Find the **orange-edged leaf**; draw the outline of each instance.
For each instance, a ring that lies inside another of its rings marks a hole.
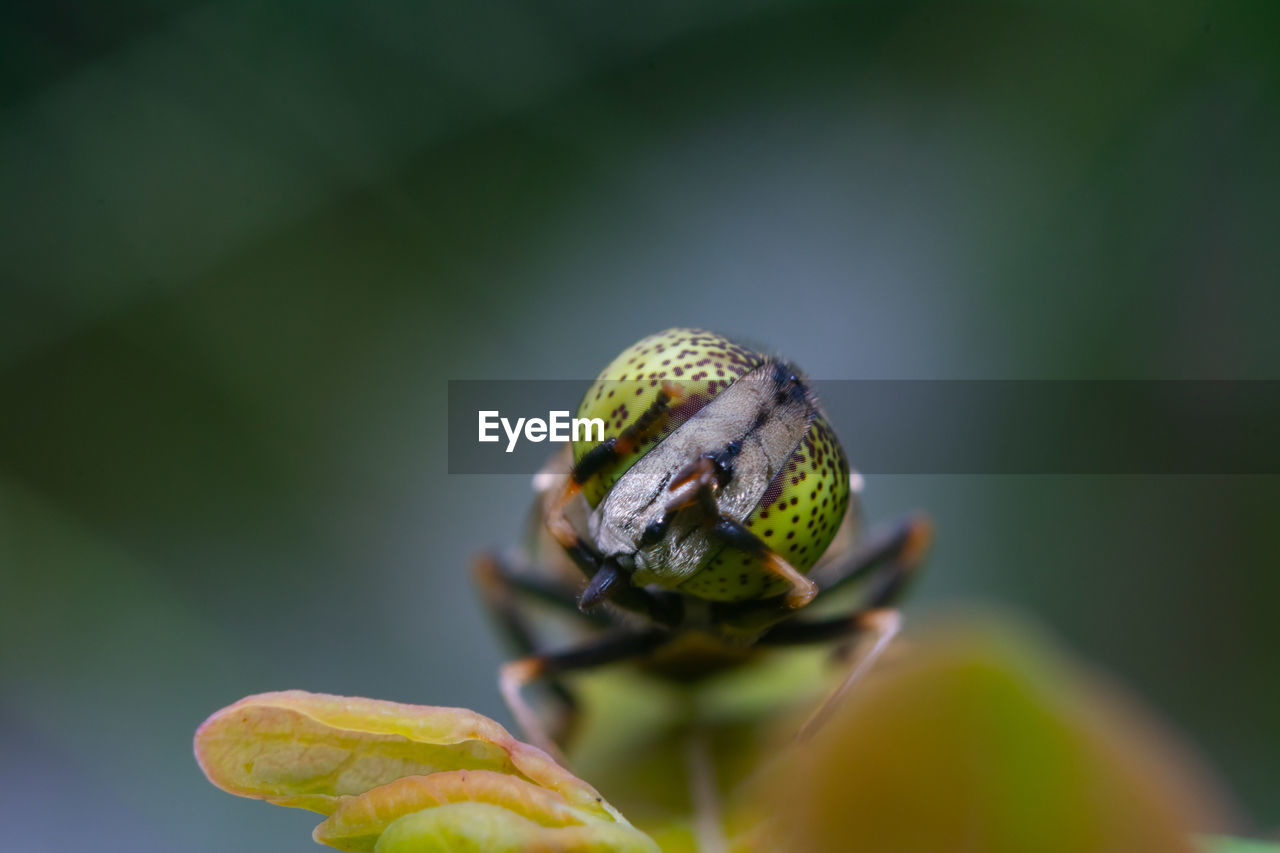
[[[212,783],[231,793],[330,814],[344,795],[357,795],[401,778],[458,770],[485,770],[520,778],[561,795],[568,804],[602,817],[621,818],[592,787],[557,764],[545,752],[516,740],[497,722],[467,709],[410,705],[386,701],[290,691],[251,695],[213,714],[195,733],[195,752],[198,763]]]

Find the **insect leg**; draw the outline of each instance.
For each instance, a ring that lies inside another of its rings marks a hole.
[[[602,617],[581,613],[576,606],[576,596],[574,590],[540,579],[536,580],[516,573],[496,555],[483,553],[476,557],[472,565],[472,575],[486,606],[507,643],[518,655],[528,655],[541,651],[541,645],[527,618],[526,603],[530,599],[544,602],[596,623],[602,622]],[[571,734],[577,719],[578,704],[575,696],[561,680],[549,679],[545,685],[556,706],[556,732],[560,739],[567,739]]]
[[[650,651],[666,638],[665,632],[650,631],[646,632],[625,631],[593,638],[577,646],[555,652],[530,655],[507,663],[501,667],[499,677],[500,692],[520,727],[532,743],[560,759],[559,750],[531,706],[526,703],[522,695],[522,688],[534,681],[568,672],[587,669],[640,656]]]
[[[617,436],[609,439],[592,448],[574,465],[560,495],[552,502],[548,511],[547,527],[559,543],[568,550],[579,546],[580,539],[565,514],[565,509],[569,502],[581,492],[582,486],[592,478],[609,469],[621,458],[629,454],[660,429],[670,412],[672,406],[684,398],[684,388],[678,384],[668,381],[663,383],[653,403],[634,421]]]
[[[715,499],[715,491],[732,476],[731,461],[737,450],[723,459],[706,457],[696,460],[675,476],[669,489],[673,493],[666,506],[664,516],[658,524],[665,526],[678,510],[697,505],[703,509],[715,535],[726,545],[761,557],[765,569],[789,583],[792,587],[782,601],[787,609],[796,609],[809,603],[818,594],[818,586],[795,568],[742,523],[720,514]]]
[[[932,542],[932,523],[926,516],[914,515],[895,523],[891,528],[852,548],[832,562],[820,568],[810,575],[818,584],[823,594],[827,593],[879,571],[883,579],[879,584],[889,589],[874,588],[869,595],[872,599],[896,598],[918,570]]]
[[[683,509],[696,505],[700,507],[706,519],[713,520],[720,515],[715,499],[715,491],[722,481],[722,474],[716,470],[714,460],[709,457],[701,457],[675,474],[667,488],[671,494],[664,506],[664,514],[659,518],[650,522],[643,532],[638,544],[642,549],[655,544],[666,534],[675,516]]]
[[[551,534],[589,579],[589,583],[578,599],[579,607],[586,610],[607,599],[627,609],[643,613],[667,625],[676,614],[669,613],[670,607],[662,608],[654,598],[631,586],[627,574],[620,567],[605,560],[597,550],[579,534],[565,513],[569,503],[580,494],[584,484],[612,466],[659,430],[669,414],[673,405],[684,398],[684,390],[679,384],[669,381],[663,383],[653,403],[640,416],[618,435],[592,448],[573,467],[558,496],[550,502],[547,512],[546,525]]]
[[[819,589],[816,583],[801,573],[780,555],[769,547],[763,540],[741,523],[728,517],[721,517],[713,527],[714,532],[727,545],[762,557],[764,568],[792,586],[783,599],[784,606],[788,609],[797,609],[810,603],[817,594]]]
[[[823,700],[797,733],[797,740],[803,741],[809,739],[827,722],[851,687],[865,675],[883,653],[900,630],[901,618],[899,611],[891,608],[874,608],[857,612],[850,620],[854,631],[865,632],[866,637],[855,653],[844,678]]]
[[[825,642],[858,635],[864,635],[841,682],[822,702],[802,727],[797,736],[799,740],[808,739],[825,724],[849,690],[867,672],[888,646],[900,629],[901,619],[899,612],[891,607],[906,590],[906,583],[917,567],[927,543],[920,540],[928,533],[927,523],[909,522],[901,528],[901,536],[886,538],[899,544],[895,547],[871,550],[881,555],[874,564],[881,566],[883,574],[866,601],[866,606],[850,615],[815,621],[791,621],[777,624],[758,640],[763,645],[792,645]]]
[[[893,547],[867,549],[874,559],[850,560],[849,564],[860,570],[858,574],[842,577],[837,584],[863,574],[862,569],[869,565],[879,567],[882,572],[881,578],[856,611],[851,614],[816,620],[791,619],[775,625],[767,630],[757,641],[763,645],[797,645],[819,643],[845,639],[866,630],[866,614],[885,610],[893,607],[906,591],[907,583],[918,567],[918,558],[923,552],[923,547],[905,547],[902,543],[918,542],[922,533],[905,533],[917,522],[908,522],[900,528],[899,535],[884,537],[899,544]],[[828,585],[821,590],[825,594],[835,587]]]
[[[773,646],[821,643],[856,636],[861,641],[855,649],[845,675],[837,686],[825,697],[798,732],[796,740],[806,740],[822,727],[834,712],[849,690],[873,665],[900,630],[901,618],[899,611],[889,607],[874,607],[859,610],[851,615],[809,622],[787,622],[776,626],[759,640],[760,644]]]

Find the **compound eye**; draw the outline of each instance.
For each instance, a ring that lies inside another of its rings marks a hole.
[[[651,418],[648,429],[638,434],[636,443],[625,442],[621,452],[581,487],[589,507],[596,508],[615,482],[639,459],[735,381],[768,361],[766,356],[704,329],[674,328],[647,337],[627,348],[605,367],[583,397],[575,417],[604,423],[603,437],[596,431],[586,437],[574,436],[573,459],[577,465],[603,441],[620,437],[644,418]],[[672,395],[672,384],[679,386],[679,394]]]

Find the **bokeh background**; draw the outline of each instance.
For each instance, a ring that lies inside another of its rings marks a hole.
[[[310,851],[313,817],[226,797],[203,780],[190,755],[190,735],[206,714],[250,692],[293,687],[476,708],[506,721],[493,681],[502,654],[469,587],[468,556],[517,537],[530,495],[526,478],[446,475],[444,405],[448,378],[588,378],[633,339],[674,324],[700,325],[766,342],[820,378],[1278,378],[1280,365],[1280,5],[1270,2],[747,2],[537,3],[133,2],[10,2],[0,10],[0,819],[7,847],[30,851]],[[1031,615],[1080,656],[1114,675],[1203,750],[1259,829],[1280,826],[1280,631],[1276,477],[881,476],[867,484],[872,518],[923,507],[935,516],[940,540],[916,601],[1000,603]]]

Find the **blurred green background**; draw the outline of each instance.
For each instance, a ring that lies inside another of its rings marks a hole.
[[[819,378],[1277,378],[1280,362],[1280,3],[1086,3],[528,2],[472,3],[5,3],[0,18],[0,820],[12,849],[134,851],[312,850],[311,818],[224,796],[200,776],[189,742],[203,716],[248,693],[289,687],[476,708],[508,722],[493,681],[501,655],[465,573],[471,553],[516,538],[530,494],[526,478],[446,475],[444,395],[448,378],[588,378],[632,340],[674,324],[700,325],[768,343]],[[936,517],[939,543],[916,600],[1002,602],[1034,615],[1084,658],[1113,673],[1199,745],[1260,829],[1280,825],[1280,630],[1275,477],[911,477],[870,477],[867,510],[877,520],[919,507]],[[856,465],[858,436],[843,436]]]

